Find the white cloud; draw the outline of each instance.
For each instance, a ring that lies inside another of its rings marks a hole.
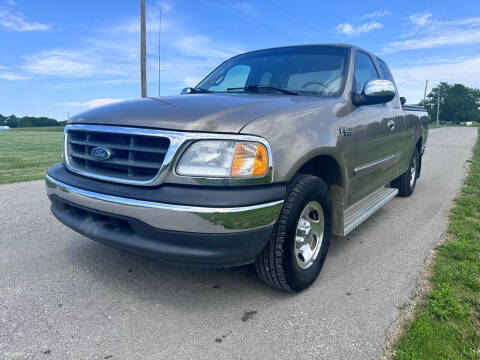
[[[29,78],[23,75],[15,73],[10,72],[6,72],[0,71],[0,79],[9,81],[13,81],[28,80]]]
[[[58,103],[57,105],[68,107],[79,107],[89,109],[109,104],[121,101],[123,101],[123,99],[101,98],[100,99],[96,99],[88,101],[83,102],[75,101]]]
[[[414,24],[418,26],[424,26],[430,22],[433,15],[432,13],[417,13],[410,16],[409,15],[409,20]]]
[[[400,95],[406,97],[408,103],[415,103],[422,99],[425,85],[425,80],[429,79],[429,90],[433,86],[441,81],[452,83],[461,83],[467,86],[480,88],[480,60],[480,56],[464,59],[454,62],[448,62],[408,67],[393,68],[392,71],[399,89]]]
[[[383,17],[390,16],[394,13],[393,12],[387,9],[383,9],[374,12],[365,14],[360,17],[357,19],[358,21],[366,19]]]
[[[467,31],[457,30],[445,31],[444,33],[434,36],[430,36],[393,42],[384,47],[381,53],[389,53],[404,50],[426,49],[431,48],[436,48],[444,46],[480,43],[480,29]]]
[[[446,22],[449,25],[460,25],[458,26],[465,25],[471,27],[473,27],[480,26],[480,17],[470,17],[472,18],[468,18],[457,20]]]
[[[242,51],[240,49],[232,48],[226,46],[218,47],[211,38],[201,35],[187,34],[189,35],[180,35],[171,45],[181,52],[184,55],[195,57],[216,58],[228,58]]]
[[[138,75],[138,66],[134,65],[132,61],[123,61],[124,53],[119,49],[109,51],[107,47],[93,46],[91,47],[72,50],[66,49],[61,49],[45,51],[35,55],[26,56],[24,64],[18,67],[26,72],[46,76],[51,76],[67,78],[102,78],[114,76],[118,78],[130,78]]]
[[[27,73],[45,76],[78,79],[89,79],[90,83],[120,83],[140,81],[139,72],[138,20],[134,27],[133,19],[98,30],[95,36],[77,42],[77,47],[50,50],[24,57],[25,61],[18,67]],[[162,90],[169,89],[169,93],[176,92],[183,87],[194,85],[215,67],[228,58],[245,50],[235,43],[222,42],[198,32],[192,33],[187,26],[178,22],[181,17],[169,16],[167,27],[162,21],[161,68]],[[147,80],[156,82],[158,78],[158,25],[153,33],[151,28],[147,28],[150,32],[147,37]],[[162,3],[148,12],[154,18],[159,6],[167,12],[175,10]],[[153,27],[158,23],[158,16],[155,22],[150,21]]]
[[[406,50],[426,49],[480,43],[480,17],[474,17],[452,20],[439,20],[434,18],[432,13],[418,13],[412,15],[408,18],[409,30],[401,36],[402,40],[394,41],[387,44],[382,49],[381,53],[389,53]]]
[[[339,24],[336,28],[336,32],[344,34],[350,36],[355,36],[372,31],[372,30],[379,29],[383,27],[383,24],[380,23],[375,21],[371,21],[373,22],[368,22],[357,26],[349,23],[345,23]]]
[[[21,14],[14,14],[10,11],[6,9],[0,9],[0,27],[10,31],[24,32],[29,31],[40,31],[49,30],[52,26],[49,24],[36,22],[32,22],[25,20]]]
[[[52,75],[70,78],[81,77],[89,77],[93,75],[94,71],[93,65],[89,63],[87,59],[83,59],[78,53],[68,50],[53,50],[51,51],[45,51],[33,56],[27,57],[27,63],[21,67],[26,71],[34,74],[47,75]]]
[[[18,73],[11,68],[5,67],[7,66],[0,65],[0,79],[10,81],[24,80],[28,80],[29,78],[28,77]]]

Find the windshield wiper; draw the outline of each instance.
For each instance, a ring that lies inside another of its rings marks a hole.
[[[249,86],[241,87],[227,88],[227,91],[238,90],[242,90],[246,91],[253,90],[258,92],[258,89],[269,89],[284,93],[284,94],[295,95],[299,95],[298,93],[290,90],[269,85],[247,85]]]

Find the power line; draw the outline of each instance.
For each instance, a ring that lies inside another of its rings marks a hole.
[[[311,24],[307,22],[299,16],[297,15],[287,8],[286,8],[278,3],[278,2],[274,0],[270,0],[274,5],[288,14],[302,24],[318,33],[319,31],[316,27]]]
[[[225,6],[256,23],[274,32],[283,37],[287,37],[291,40],[295,41],[295,39],[289,35],[284,33],[269,25],[262,22],[254,17],[253,17],[246,13],[236,8],[221,0],[216,0]]]

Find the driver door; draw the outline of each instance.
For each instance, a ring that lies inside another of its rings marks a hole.
[[[403,129],[404,125],[400,118],[394,116],[393,107],[394,100],[384,104],[368,105],[354,107],[351,113],[351,119],[353,139],[353,173],[350,192],[350,203],[353,204],[374,191],[390,182],[397,174],[397,164],[401,156]],[[367,81],[380,78],[379,71],[369,54],[358,50],[355,55],[354,79],[353,92],[362,93],[364,85]]]

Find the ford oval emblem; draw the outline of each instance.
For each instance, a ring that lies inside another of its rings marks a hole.
[[[99,146],[94,148],[93,148],[90,153],[92,157],[96,160],[102,160],[100,161],[107,160],[111,157],[112,153],[110,149],[103,147]]]

